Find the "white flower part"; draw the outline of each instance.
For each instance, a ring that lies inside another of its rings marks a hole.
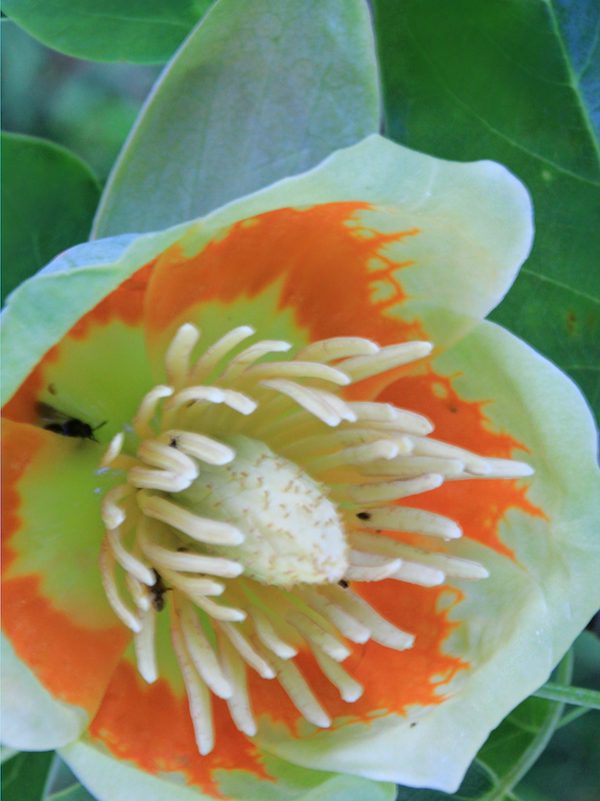
[[[422,416],[386,403],[345,399],[343,387],[428,356],[433,346],[426,342],[407,342],[383,347],[359,337],[337,337],[315,342],[294,353],[290,342],[260,339],[240,348],[256,332],[249,326],[240,326],[211,343],[194,359],[201,333],[187,322],[175,332],[164,358],[169,384],[153,387],[142,399],[127,436],[116,434],[101,462],[102,470],[116,470],[120,480],[105,496],[100,509],[107,533],[101,548],[100,571],[108,601],[123,624],[133,631],[139,673],[149,683],[160,678],[155,641],[156,617],[169,607],[172,646],[182,674],[199,752],[206,755],[215,747],[212,695],[225,699],[234,725],[249,738],[257,734],[247,673],[252,670],[263,681],[278,681],[306,723],[325,728],[333,722],[319,699],[319,687],[309,683],[296,660],[302,650],[348,705],[354,703],[366,689],[340,663],[370,640],[397,651],[413,647],[414,635],[397,627],[352,589],[359,582],[401,581],[430,588],[455,579],[479,580],[489,575],[485,566],[435,549],[439,540],[449,543],[461,536],[461,529],[450,519],[404,505],[404,498],[434,490],[446,481],[470,478],[527,477],[530,467],[503,459],[489,459],[428,437],[434,426]],[[403,534],[419,535],[431,544],[426,551],[400,540]]]

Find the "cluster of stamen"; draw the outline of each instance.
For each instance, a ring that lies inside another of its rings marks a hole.
[[[178,330],[165,353],[167,384],[155,386],[142,400],[129,433],[121,432],[109,444],[101,467],[123,472],[124,480],[104,496],[102,510],[106,533],[99,562],[107,598],[122,622],[133,631],[139,672],[148,683],[158,678],[155,642],[156,615],[169,606],[171,639],[187,692],[199,752],[207,755],[214,746],[211,694],[225,699],[236,727],[250,737],[257,732],[246,677],[250,669],[266,680],[278,680],[304,719],[319,727],[330,726],[330,718],[294,660],[300,650],[311,651],[323,674],[348,704],[360,698],[364,688],[341,666],[355,645],[372,640],[397,651],[412,647],[414,637],[386,620],[353,589],[353,583],[394,580],[432,587],[453,579],[484,579],[488,574],[483,565],[438,551],[434,543],[461,537],[459,526],[449,518],[397,504],[397,500],[438,488],[445,480],[526,476],[532,472],[528,465],[506,460],[485,458],[431,438],[432,424],[423,416],[382,403],[346,401],[339,388],[425,357],[432,351],[429,342],[409,342],[384,348],[362,338],[340,337],[311,343],[292,358],[272,357],[292,350],[288,342],[267,340],[241,347],[255,333],[249,326],[236,327],[193,359],[200,335],[196,327],[187,323]],[[419,534],[425,545],[417,549],[384,532]]]

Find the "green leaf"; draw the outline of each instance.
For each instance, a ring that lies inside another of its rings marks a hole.
[[[557,701],[564,703],[600,710],[600,691],[580,687],[564,686],[552,682],[548,682],[541,687],[535,694],[536,697]]]
[[[536,217],[536,246],[510,294],[491,316],[549,357],[578,382],[592,404],[600,404],[600,373],[598,367],[600,332],[600,272],[597,268],[597,255],[600,251],[600,165],[598,140],[594,125],[599,120],[592,102],[598,91],[598,4],[593,0],[457,0],[451,3],[443,0],[374,0],[381,58],[388,135],[405,144],[441,157],[460,160],[494,159],[506,165],[523,180],[532,193]]]
[[[3,11],[29,33],[50,47],[72,56],[99,61],[126,61],[140,63],[162,63],[168,59],[210,4],[211,0],[118,0],[103,0],[100,4],[95,0],[4,0]]]
[[[457,792],[451,795],[436,791],[399,788],[398,801],[508,801],[516,798],[512,790],[542,754],[559,722],[563,707],[561,703],[530,697],[518,706],[492,733],[477,755]],[[569,652],[557,668],[557,675],[563,684],[569,681],[572,671],[573,653]]]
[[[336,149],[349,145],[378,129],[380,116],[377,69],[369,12],[365,0],[304,0],[255,1],[218,0],[165,70],[156,89],[141,114],[123,150],[104,193],[93,231],[96,237],[132,231],[141,232],[156,230],[202,215],[238,197],[257,190],[277,180],[312,167]]]
[[[3,226],[2,249],[3,279],[2,294],[3,298],[21,282],[36,272],[61,251],[87,238],[99,195],[99,188],[95,178],[84,163],[63,148],[42,140],[20,135],[2,133],[2,210]]]
[[[53,752],[35,752],[31,753],[20,753],[2,764],[2,801],[41,801],[48,774],[54,754]]]

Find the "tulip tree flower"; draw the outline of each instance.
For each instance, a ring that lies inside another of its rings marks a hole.
[[[4,603],[6,742],[30,750],[60,747],[62,756],[100,799],[290,798],[315,770],[351,774],[344,798],[365,798],[369,779],[389,799],[394,782],[453,791],[490,730],[545,679],[593,611],[598,594],[593,574],[595,469],[592,420],[579,392],[556,368],[506,331],[483,319],[510,287],[532,241],[531,207],[525,188],[501,166],[490,162],[457,164],[426,157],[374,136],[333,155],[316,168],[225,206],[202,219],[160,233],[92,242],[67,252],[14,293],[3,321],[12,347],[6,358]]]

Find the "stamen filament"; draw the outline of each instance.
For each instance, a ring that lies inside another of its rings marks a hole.
[[[448,518],[427,511],[400,506],[370,508],[368,512],[359,512],[352,522],[361,528],[415,533],[435,537],[440,537],[447,540],[456,539],[462,537],[462,531],[456,523]]]
[[[402,562],[401,558],[385,559],[378,559],[371,554],[351,549],[349,565],[344,576],[347,580],[362,581],[380,581],[393,576],[400,569]]]
[[[205,634],[194,610],[192,605],[186,601],[182,601],[180,608],[180,622],[182,634],[190,657],[198,673],[216,696],[225,699],[231,698],[233,694],[233,688],[225,675],[216,655]]]
[[[102,502],[101,511],[102,520],[108,529],[113,529],[118,527],[126,520],[126,512],[120,504],[120,502],[133,495],[134,489],[128,484],[122,484],[110,489],[105,495]]]
[[[146,535],[142,535],[140,541],[142,550],[149,560],[153,561],[160,567],[177,571],[192,573],[199,573],[217,576],[225,578],[235,578],[243,573],[243,568],[240,563],[220,557],[216,557],[202,554],[173,551],[150,541]]]
[[[148,465],[179,475],[183,478],[191,482],[196,479],[199,473],[198,466],[190,457],[165,443],[155,440],[145,440],[140,445],[138,449],[138,457]]]
[[[316,660],[324,674],[338,690],[342,699],[348,703],[353,703],[364,694],[364,687],[347,673],[341,665],[316,647],[313,651]]]
[[[380,349],[377,344],[369,340],[358,337],[335,337],[330,339],[320,340],[308,345],[299,351],[296,355],[296,359],[326,363],[341,358],[353,356],[366,356],[378,353]]]
[[[182,532],[198,542],[225,545],[240,545],[244,540],[244,536],[238,528],[228,523],[201,517],[162,497],[144,492],[138,492],[137,501],[142,512],[152,518],[168,524]]]
[[[145,681],[150,684],[155,682],[158,677],[155,648],[155,624],[156,614],[154,608],[150,608],[142,613],[141,624],[142,626],[141,631],[134,636],[134,646],[138,669]]]
[[[225,675],[232,689],[232,696],[226,700],[232,719],[238,730],[251,737],[255,736],[257,729],[250,703],[247,687],[247,678],[245,665],[237,652],[228,639],[221,631],[217,630],[219,649]]]
[[[276,655],[282,659],[290,659],[297,655],[297,649],[279,637],[273,626],[266,616],[254,607],[250,607],[250,612],[257,636],[261,643]]]
[[[243,660],[259,674],[263,679],[271,679],[275,677],[275,672],[270,664],[255,649],[239,630],[239,629],[227,623],[220,623],[220,627],[229,639],[231,643]]]
[[[223,381],[230,383],[245,373],[252,364],[267,354],[288,352],[293,345],[285,341],[275,340],[263,340],[250,346],[244,350],[233,359],[231,361],[223,374]]]
[[[201,460],[209,464],[222,466],[231,462],[235,457],[235,451],[228,446],[210,437],[200,434],[177,429],[169,429],[160,437],[164,442],[174,443],[173,447],[191,456]]]
[[[290,624],[300,632],[307,641],[319,647],[336,661],[342,661],[350,655],[350,650],[339,640],[306,615],[298,611],[289,611],[285,618]]]
[[[174,473],[169,471],[147,468],[140,466],[136,466],[129,469],[127,473],[127,479],[132,486],[141,489],[151,489],[174,493],[179,492],[189,487],[192,483],[192,479],[178,473]]]
[[[244,340],[255,333],[255,329],[250,326],[241,326],[230,331],[218,340],[206,350],[202,356],[198,359],[191,372],[190,379],[190,383],[195,384],[205,379],[221,360]]]
[[[106,534],[108,541],[116,559],[124,570],[138,579],[139,581],[148,586],[153,586],[155,579],[153,571],[139,559],[125,549],[121,540],[122,530],[120,526],[116,528],[107,530]]]
[[[338,367],[355,382],[380,374],[428,356],[434,348],[430,342],[412,341],[405,343],[383,347],[376,355],[366,356],[359,356],[345,360],[339,363]]]
[[[275,667],[279,681],[294,705],[307,721],[320,728],[330,728],[331,720],[319,702],[294,662],[290,660],[283,660],[273,657]]]
[[[368,603],[358,596],[337,586],[331,585],[324,585],[320,591],[332,600],[371,631],[371,639],[395,650],[404,650],[413,646],[415,637],[399,629],[377,613]]]
[[[243,374],[243,378],[258,380],[272,378],[310,378],[330,382],[342,386],[349,385],[350,379],[338,369],[316,362],[291,361],[293,362],[270,362],[250,367]]]
[[[115,577],[115,557],[106,539],[102,543],[99,561],[102,583],[108,601],[116,614],[126,626],[134,632],[139,633],[142,628],[141,618],[133,612],[125,603],[120,596]]]
[[[178,388],[185,384],[188,377],[190,356],[200,337],[200,331],[193,324],[185,323],[178,330],[168,346],[165,356],[165,364],[167,375],[169,382],[173,387]]]
[[[367,642],[371,635],[371,630],[361,622],[350,614],[332,599],[315,590],[307,589],[303,589],[300,594],[303,599],[307,602],[309,606],[318,612],[347,638],[353,642],[360,644]]]
[[[339,485],[349,499],[358,504],[367,504],[400,499],[432,490],[440,486],[443,482],[443,477],[438,474],[425,474],[413,479],[353,485]]]
[[[171,628],[172,643],[184,682],[198,750],[201,755],[207,755],[214,749],[214,734],[211,699],[208,687],[197,672],[187,651],[183,637],[179,616],[179,612],[176,607],[172,615]]]
[[[386,428],[418,434],[426,435],[432,432],[434,428],[430,421],[424,416],[383,403],[353,401],[349,405],[357,415],[357,419],[375,428]]]
[[[157,385],[145,395],[135,416],[132,422],[135,433],[141,438],[152,436],[153,433],[150,424],[156,413],[159,400],[172,396],[174,391],[171,387],[163,385]]]

